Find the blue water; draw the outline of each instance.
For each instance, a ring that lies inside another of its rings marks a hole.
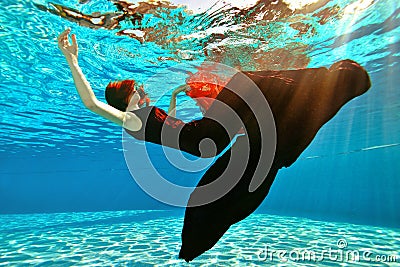
[[[86,266],[90,265],[107,266],[187,265],[177,259],[184,210],[161,203],[146,194],[132,178],[124,158],[121,129],[86,110],[77,96],[68,67],[57,48],[56,36],[68,26],[77,34],[80,48],[80,64],[99,99],[104,101],[104,89],[110,80],[132,78],[144,83],[151,98],[162,108],[167,109],[171,89],[184,81],[185,77],[179,70],[184,65],[192,68],[204,61],[217,61],[240,69],[285,69],[327,66],[338,60],[350,58],[364,66],[370,74],[373,86],[366,94],[350,102],[327,124],[322,128],[310,146],[290,168],[280,170],[268,196],[256,213],[231,228],[215,247],[190,264],[194,266],[255,266],[264,265],[293,266],[351,266],[355,265],[400,266],[400,232],[399,191],[400,185],[400,89],[400,3],[394,0],[364,1],[342,0],[322,1],[316,9],[301,9],[285,14],[264,7],[245,9],[242,18],[230,7],[202,7],[202,12],[189,12],[183,8],[164,8],[145,14],[140,26],[124,21],[119,29],[93,29],[81,26],[39,9],[35,3],[49,7],[49,1],[15,1],[4,0],[0,12],[0,78],[0,214],[0,266]],[[370,251],[374,257],[355,261],[326,258],[321,262],[290,259],[261,259],[266,246],[272,250],[311,249],[317,253],[327,248],[337,249],[343,240],[348,243],[341,251]],[[173,183],[195,186],[202,173],[188,173],[171,166],[158,145],[148,145],[155,168]],[[93,1],[84,4],[72,0],[56,2],[84,13],[117,11],[111,1]],[[186,96],[180,96],[177,116],[185,120],[200,116],[200,112]],[[142,29],[147,39],[142,43],[133,38],[116,35],[122,29]],[[160,85],[157,74],[162,71],[169,77]],[[220,33],[225,34],[225,40],[215,38]]]

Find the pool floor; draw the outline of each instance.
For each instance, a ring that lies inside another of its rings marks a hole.
[[[245,220],[233,226],[215,246],[189,264],[177,258],[181,242],[180,235],[183,222],[183,215],[172,211],[109,211],[104,212],[10,215],[0,215],[0,266],[179,266],[335,266],[400,266],[400,230],[387,228],[342,223],[315,221],[309,219],[262,214],[254,214]]]

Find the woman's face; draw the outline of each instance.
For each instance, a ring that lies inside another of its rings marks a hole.
[[[138,104],[140,100],[140,96],[138,92],[136,91],[134,91],[134,92],[131,96],[129,100],[129,104],[128,105],[127,110],[134,110],[139,109],[139,108]]]

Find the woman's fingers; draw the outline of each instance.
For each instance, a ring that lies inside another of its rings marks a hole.
[[[60,34],[58,38],[60,40],[68,36],[68,35],[70,31],[69,27],[68,29],[67,29]]]
[[[77,39],[75,34],[72,34],[71,37],[72,43],[70,42],[69,37],[71,31],[69,28],[64,31],[58,36],[58,44],[59,48],[66,57],[69,58],[72,56],[78,57],[78,52]]]
[[[58,39],[58,43],[63,46],[65,47],[70,45],[69,44],[68,36],[71,30],[69,28],[67,29],[59,35]],[[76,43],[76,38],[75,41]]]
[[[76,35],[74,34],[72,34],[71,38],[72,36],[72,45],[76,47],[77,45]]]

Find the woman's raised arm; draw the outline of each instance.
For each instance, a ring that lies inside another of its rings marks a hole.
[[[188,89],[188,86],[186,85],[181,85],[172,92],[170,103],[168,111],[168,115],[174,117],[176,116],[176,97],[179,93]]]
[[[65,57],[70,68],[74,80],[75,86],[83,103],[88,109],[112,122],[124,127],[132,131],[138,131],[142,126],[142,122],[137,116],[131,113],[123,112],[113,107],[98,100],[95,95],[90,85],[82,71],[78,63],[78,47],[76,37],[73,33],[71,37],[72,41],[71,45],[69,38],[70,29],[68,29],[59,35],[58,40],[58,46]]]

